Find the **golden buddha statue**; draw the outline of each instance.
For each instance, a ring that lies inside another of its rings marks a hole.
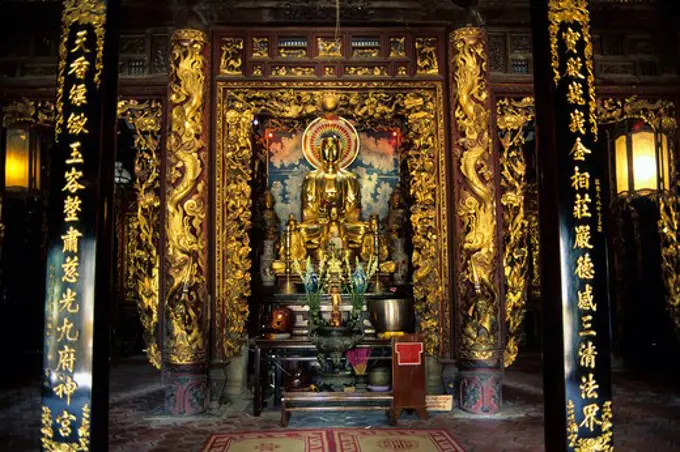
[[[337,206],[339,210],[339,217],[351,221],[359,221],[361,210],[360,188],[357,176],[349,171],[339,167],[340,157],[340,142],[336,136],[327,136],[322,139],[321,146],[322,168],[310,172],[305,176],[302,186],[302,224],[317,223],[321,220],[328,218],[331,206]]]

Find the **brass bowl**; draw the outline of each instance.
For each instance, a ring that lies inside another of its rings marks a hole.
[[[367,305],[370,318],[378,333],[393,332],[400,332],[412,333],[414,329],[414,316],[413,301],[410,299],[389,299],[371,298],[367,300]]]

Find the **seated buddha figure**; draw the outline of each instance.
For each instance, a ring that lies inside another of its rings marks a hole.
[[[318,223],[328,218],[331,206],[337,206],[339,218],[354,222],[358,221],[361,213],[360,186],[356,175],[339,167],[340,157],[340,142],[336,136],[328,136],[321,139],[321,156],[323,164],[322,168],[309,172],[304,178],[301,189],[302,215],[302,224],[309,224]]]

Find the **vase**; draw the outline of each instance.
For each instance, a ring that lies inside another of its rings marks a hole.
[[[372,386],[378,387],[391,386],[391,370],[386,367],[377,367],[368,372],[368,384]]]

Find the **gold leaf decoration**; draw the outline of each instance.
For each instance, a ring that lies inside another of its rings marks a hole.
[[[486,33],[482,28],[468,27],[454,31],[451,36],[453,82],[452,87],[454,134],[454,164],[459,166],[461,181],[458,192],[457,213],[461,223],[460,231],[457,238],[459,262],[457,289],[461,319],[460,356],[463,360],[486,360],[499,358],[499,301],[499,280],[498,275],[499,255],[497,243],[497,212],[492,149],[490,91],[488,84]]]
[[[251,213],[250,181],[252,177],[252,142],[250,138],[252,122],[256,115],[265,114],[273,118],[298,119],[322,114],[321,103],[325,90],[348,89],[338,93],[337,114],[363,124],[374,124],[401,116],[409,122],[404,138],[412,197],[411,220],[413,231],[414,298],[419,332],[426,332],[426,351],[432,354],[445,353],[449,346],[449,296],[443,279],[448,277],[447,218],[445,186],[445,154],[443,142],[443,100],[440,83],[396,83],[358,82],[335,84],[331,82],[290,82],[285,89],[275,83],[219,82],[218,87],[218,106],[216,172],[216,223],[216,306],[214,324],[215,336],[222,339],[222,347],[217,358],[224,359],[239,353],[245,339],[248,308],[246,297],[250,294],[250,246],[248,235]]]
[[[161,363],[160,349],[158,344],[159,296],[159,284],[160,196],[160,150],[159,145],[161,128],[162,104],[156,100],[141,102],[134,100],[124,100],[118,102],[118,116],[133,126],[135,132],[134,143],[136,152],[135,163],[135,180],[134,187],[137,197],[137,210],[130,226],[135,229],[135,249],[128,249],[131,272],[135,281],[140,320],[143,326],[148,359],[155,368],[160,369]]]
[[[175,364],[203,363],[207,360],[206,334],[207,320],[205,309],[207,295],[206,278],[207,251],[206,240],[206,206],[207,198],[206,179],[207,148],[203,138],[203,128],[205,101],[205,60],[203,52],[207,42],[205,33],[192,29],[180,29],[173,33],[171,41],[171,66],[169,86],[169,99],[170,121],[167,146],[166,193],[166,246],[167,286],[165,309],[165,339],[163,353],[168,362]]]
[[[527,192],[526,169],[524,150],[526,127],[529,122],[535,118],[534,103],[533,98],[515,99],[506,98],[497,102],[497,125],[502,149],[500,155],[500,173],[501,203],[503,207],[503,232],[504,244],[503,263],[505,279],[505,305],[506,337],[504,357],[504,366],[509,367],[515,360],[518,354],[519,334],[526,304],[528,276],[528,250],[529,222],[525,212],[525,200]]]

